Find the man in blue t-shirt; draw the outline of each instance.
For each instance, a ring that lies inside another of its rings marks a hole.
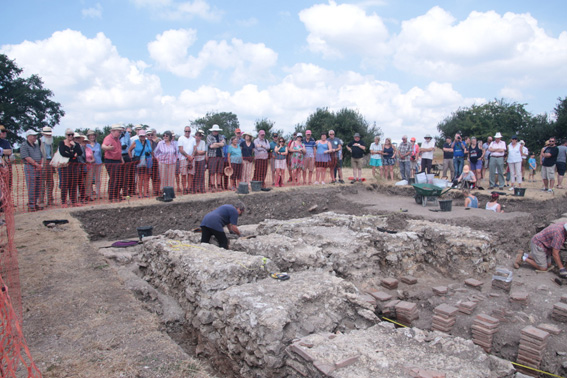
[[[245,206],[241,201],[236,204],[234,205],[223,205],[205,215],[200,226],[202,232],[201,243],[209,243],[212,236],[215,236],[219,244],[219,247],[228,249],[228,240],[224,231],[224,227],[227,226],[230,232],[241,236],[239,229],[237,228],[238,218],[245,210]]]

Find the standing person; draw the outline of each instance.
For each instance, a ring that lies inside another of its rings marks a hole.
[[[529,151],[527,147],[526,148],[525,143],[522,139],[520,142],[520,143],[522,150],[522,162],[521,166],[522,172],[522,179],[524,182],[525,178],[525,172],[527,160],[529,156]]]
[[[559,276],[567,279],[567,270],[561,260],[560,250],[562,249],[567,238],[567,223],[557,223],[549,226],[544,229],[537,234],[533,236],[530,242],[530,253],[528,254],[521,251],[517,254],[514,264],[514,269],[519,269],[522,263],[525,262],[539,271],[546,271],[552,267],[552,260],[556,263],[559,269]]]
[[[175,178],[176,164],[178,157],[178,150],[177,143],[173,139],[172,133],[169,131],[165,131],[163,135],[163,140],[159,142],[154,153],[157,158],[159,166],[160,182],[160,189],[162,192],[164,187],[174,187],[175,183]]]
[[[146,134],[145,130],[140,130],[138,133],[138,137],[131,145],[128,151],[129,156],[135,166],[136,171],[138,178],[138,198],[150,197],[149,184],[149,175],[152,165],[152,155],[151,142],[146,139]],[[145,166],[140,162],[145,161]]]
[[[159,164],[157,159],[153,153],[152,160],[152,167],[150,171],[150,177],[152,181],[152,189],[154,197],[159,195],[160,180],[159,179]],[[160,138],[158,138],[156,129],[151,129],[146,134],[147,138],[151,143],[152,151],[156,152],[155,151],[160,140]]]
[[[453,142],[451,146],[453,149],[453,157],[454,173],[454,177],[458,177],[462,174],[462,170],[464,166],[465,155],[467,154],[467,146],[462,140],[461,135],[457,133]]]
[[[135,135],[132,135],[130,139],[131,143],[131,144],[135,142],[134,141],[139,139],[139,132],[144,129],[143,128],[142,125],[139,124],[134,127],[134,131]]]
[[[286,161],[286,157],[288,154],[288,150],[284,139],[280,137],[278,141],[278,146],[276,146],[274,150],[275,162],[276,174],[275,185],[280,187],[284,186],[285,179]]]
[[[531,182],[535,182],[535,173],[537,166],[536,160],[535,158],[535,154],[532,153],[528,161],[529,171],[529,176],[528,181]]]
[[[330,151],[332,147],[330,143],[327,139],[327,136],[325,132],[321,132],[321,139],[316,141],[316,153],[315,158],[316,176],[314,184],[317,185],[320,183],[325,185],[326,170],[329,164],[330,158]]]
[[[422,169],[421,167],[421,172],[425,172],[429,175],[431,172],[433,159],[434,155],[435,147],[434,143],[430,134],[426,134],[424,138],[426,141],[422,143],[421,148],[421,156],[422,158],[421,163]]]
[[[40,196],[38,205],[41,207],[45,204],[45,199],[47,196],[47,206],[52,206],[54,203],[54,177],[55,170],[50,163],[55,152],[54,147],[51,127],[45,126],[42,130],[42,136],[40,140],[40,147],[43,159],[43,164],[41,174]]]
[[[193,155],[193,149],[195,144],[195,140],[193,136],[191,136],[191,126],[185,126],[184,131],[184,135],[178,139],[179,153],[179,159],[181,179],[183,191],[183,194],[188,194],[191,181],[189,177],[189,172],[192,165]]]
[[[493,140],[493,139],[490,135],[487,139],[487,142],[482,145],[482,147],[484,151],[484,157],[483,176],[482,174],[483,180],[486,175],[486,171],[489,169],[489,165],[490,155],[489,147]]]
[[[81,165],[79,166],[78,183],[78,187],[80,203],[86,203],[86,191],[85,184],[87,172],[86,147],[86,136],[79,133],[75,133],[75,142],[81,147],[82,155],[78,157],[77,161]]]
[[[413,138],[410,138],[411,149],[410,160],[410,178],[414,178],[416,173],[418,172],[419,166],[419,162],[420,148],[418,144],[416,142],[416,138],[412,137]]]
[[[270,147],[269,142],[265,138],[265,130],[260,130],[258,134],[258,138],[254,139],[254,154],[255,164],[253,180],[262,182],[262,188],[266,187],[265,186],[265,180],[269,163],[268,158],[268,151]]]
[[[520,143],[518,143],[518,137],[514,135],[511,142],[508,146],[508,154],[507,161],[511,176],[511,186],[509,190],[513,191],[515,187],[521,187],[522,181],[522,165],[523,149]]]
[[[454,172],[453,156],[453,152],[452,141],[450,137],[447,137],[443,146],[443,163],[442,178],[449,179],[447,174],[447,170],[449,170],[451,174],[451,182],[455,177]]]
[[[211,132],[206,139],[208,161],[209,177],[210,182],[209,182],[212,192],[221,191],[222,189],[223,160],[224,155],[223,148],[225,145],[225,140],[219,133],[222,129],[215,123],[210,130]]]
[[[342,179],[342,157],[340,156],[342,151],[342,147],[343,143],[342,140],[335,136],[335,130],[329,130],[329,136],[328,140],[331,144],[330,163],[330,175],[332,184],[336,183],[337,179],[337,173],[340,168],[341,174],[339,177]]]
[[[31,129],[26,131],[26,140],[20,147],[20,155],[21,159],[24,163],[24,170],[27,190],[28,192],[28,210],[31,212],[41,210],[44,208],[38,205],[40,198],[41,173],[42,171],[43,159],[40,146],[37,142],[38,133]]]
[[[122,158],[120,138],[122,131],[122,126],[118,124],[115,124],[111,127],[110,134],[105,137],[101,146],[101,148],[104,152],[104,163],[108,173],[109,178],[108,183],[108,191],[109,199],[111,202],[123,200],[120,196],[120,167],[124,162]]]
[[[201,223],[200,227],[202,232],[201,239],[201,243],[209,243],[212,236],[215,236],[218,242],[220,248],[228,249],[229,243],[225,233],[224,232],[224,227],[226,226],[230,232],[240,236],[240,232],[237,226],[239,216],[243,214],[245,210],[245,206],[242,202],[238,202],[234,205],[223,205],[207,214],[206,214]]]
[[[288,182],[292,182],[293,180],[291,165],[291,153],[288,153],[286,157],[286,161],[288,172],[288,177],[289,175]],[[292,136],[287,144],[287,148],[289,152],[289,149],[290,151],[291,145],[296,138],[297,134],[297,132],[293,132]]]
[[[130,137],[131,139],[131,128],[129,127],[125,130],[123,130],[120,136],[121,150],[122,157],[123,163],[120,167],[120,188],[122,192],[122,197],[127,197],[134,194],[135,188],[135,168],[130,159],[128,155],[128,150],[131,144]]]
[[[391,142],[391,138],[386,138],[384,143],[382,155],[384,168],[384,172],[387,180],[388,179],[394,180],[394,173],[393,169],[395,164],[395,156],[397,153],[395,146],[393,146]]]
[[[303,177],[302,172],[304,169],[304,156],[306,152],[305,146],[302,141],[303,137],[301,133],[297,133],[296,139],[292,142],[291,147],[289,151],[291,154],[291,163],[293,179],[293,183],[295,186],[299,185],[299,176]],[[302,184],[305,185],[305,181],[303,180]]]
[[[501,140],[502,136],[500,132],[497,132],[494,137],[495,140],[490,144],[488,151],[490,152],[489,175],[489,190],[494,188],[496,185],[496,172],[498,172],[498,177],[499,189],[503,191],[504,181],[504,157],[506,150],[506,146],[505,142]]]
[[[362,165],[363,167],[362,159],[364,155],[366,148],[365,143],[361,139],[360,133],[354,133],[354,140],[347,145],[347,148],[351,154],[352,158],[351,160],[351,164],[353,168],[353,179],[350,184],[354,184],[358,180],[361,184],[362,180]]]
[[[471,143],[469,149],[469,157],[470,169],[475,175],[477,182],[481,180],[482,175],[483,159],[484,152],[480,145],[477,142],[477,138],[473,136],[471,139]]]
[[[548,192],[553,192],[556,162],[559,151],[555,145],[556,141],[555,137],[549,138],[549,146],[544,149],[541,154],[542,160],[542,164],[541,173],[543,181],[544,187],[542,190]]]
[[[376,177],[376,168],[379,168],[380,176],[383,177],[382,156],[383,151],[383,146],[380,142],[380,136],[374,136],[374,142],[370,146],[370,152],[371,156],[370,161],[370,166],[372,166],[372,173],[373,177]]]
[[[193,176],[193,182],[190,188],[190,193],[194,194],[197,193],[206,193],[205,184],[205,175],[206,153],[206,143],[202,139],[204,135],[203,130],[198,130],[195,134],[195,145],[193,149],[193,166],[190,172]]]
[[[251,183],[254,170],[254,144],[252,140],[253,137],[251,133],[246,132],[243,134],[245,139],[240,145],[242,152],[243,165],[242,170],[242,181],[248,184],[249,188]]]
[[[102,151],[101,146],[97,141],[97,136],[95,130],[88,130],[87,135],[86,153],[87,159],[86,195],[89,201],[102,198],[101,191],[101,181],[102,159]],[[95,194],[93,197],[93,180],[95,187]],[[92,159],[93,160],[88,156],[92,155]]]
[[[233,172],[231,178],[232,183],[231,190],[236,190],[239,184],[241,176],[242,170],[242,150],[238,142],[240,139],[237,135],[231,138],[227,153],[227,158],[229,166]]]
[[[315,157],[316,141],[312,138],[312,134],[311,130],[306,130],[306,135],[304,143],[306,152],[304,159],[304,165],[305,169],[303,171],[303,182],[307,182],[310,186],[312,183],[313,172],[315,169]],[[306,180],[308,172],[308,182]],[[342,178],[342,171],[341,176]]]
[[[558,176],[557,184],[556,188],[561,189],[565,189],[562,185],[566,169],[567,163],[567,139],[563,139],[561,145],[557,146],[558,152],[557,158],[556,160],[556,164]]]
[[[275,157],[274,150],[278,145],[278,141],[279,137],[278,133],[274,132],[273,134],[272,132],[272,140],[270,143],[269,157],[271,173],[272,181],[272,186],[275,186],[276,182],[275,181],[276,170],[275,165]]]
[[[75,131],[74,133],[72,129],[67,128],[65,134],[65,139],[61,141],[58,148],[61,156],[69,158],[69,162],[67,166],[61,168],[60,172],[61,178],[61,201],[62,207],[67,207],[67,196],[69,196],[72,206],[77,206],[77,194],[80,165],[78,162],[78,157],[82,155],[82,151],[80,145],[74,142]],[[117,140],[118,145],[117,150],[120,155],[120,150],[119,141]]]
[[[409,182],[409,178],[411,177],[411,167],[410,156],[412,151],[411,148],[411,144],[407,140],[407,135],[402,136],[402,143],[398,146],[398,150],[397,152],[399,160],[399,167],[402,178],[402,180],[405,180]]]
[[[0,147],[3,150],[2,157],[8,168],[8,186],[11,191],[12,187],[12,181],[13,175],[12,170],[12,166],[11,162],[13,161],[13,150],[10,142],[6,139],[7,135],[7,131],[4,125],[0,125]]]

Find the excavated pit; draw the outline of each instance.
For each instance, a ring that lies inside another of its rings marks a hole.
[[[504,360],[517,361],[521,329],[529,325],[552,324],[562,333],[550,337],[539,369],[565,376],[567,365],[566,325],[551,319],[551,311],[564,292],[550,281],[552,273],[537,274],[526,268],[515,271],[510,293],[491,286],[492,275],[497,267],[510,267],[512,253],[520,246],[525,247],[535,230],[561,212],[561,202],[552,204],[537,217],[526,212],[488,223],[480,214],[428,219],[422,216],[376,209],[371,200],[372,191],[359,192],[349,188],[340,190],[283,193],[244,197],[249,210],[242,219],[245,238],[231,239],[230,251],[199,243],[200,235],[191,231],[207,211],[232,200],[224,198],[119,210],[130,219],[141,219],[136,225],[154,225],[154,237],[145,238],[143,244],[130,250],[105,249],[104,253],[115,265],[121,277],[150,310],[160,314],[171,336],[190,352],[209,360],[216,372],[224,376],[261,377],[307,376],[311,377],[422,376],[432,372],[454,376],[471,377],[514,376],[514,368]],[[110,209],[101,213],[83,212],[78,215],[92,239],[132,236],[135,227],[95,227],[111,216]],[[471,341],[471,328],[475,316],[482,313],[499,318],[500,325],[493,339],[491,357]],[[456,307],[465,302],[477,303],[472,314],[458,313],[450,335],[432,330],[433,309],[444,303]],[[396,314],[388,305],[393,299],[417,305],[418,318],[411,322],[412,328],[395,329],[393,324],[380,320],[385,314],[396,321]],[[268,277],[270,272],[289,272],[291,280],[279,281]],[[398,288],[389,289],[381,285],[385,278],[400,279]],[[527,302],[510,302],[511,296],[519,292],[530,294]],[[478,289],[463,282],[471,277],[483,283]],[[407,275],[416,278],[417,284],[406,284],[400,280]],[[434,292],[440,287],[447,289],[442,295]]]

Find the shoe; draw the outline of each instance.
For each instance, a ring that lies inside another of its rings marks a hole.
[[[351,185],[352,184],[356,183],[356,179],[355,179],[351,181]]]
[[[548,191],[548,188],[542,188],[541,191],[546,192]]]
[[[517,255],[514,263],[514,267],[515,269],[519,269],[521,264],[522,264],[523,260],[523,256],[524,252],[523,251],[519,251]]]
[[[319,185],[319,182],[316,181],[312,184],[316,185]]]
[[[488,190],[491,190],[495,188],[491,186],[490,186],[489,185]]]
[[[563,278],[567,278],[567,269],[565,268],[561,268],[559,272],[559,276]]]
[[[326,184],[323,180],[321,183],[322,185],[326,185]]]
[[[334,180],[329,183],[334,184],[337,182]]]
[[[514,191],[515,188],[513,187],[511,187],[507,190],[512,191]]]
[[[501,191],[504,190],[504,187],[499,187],[500,192]]]
[[[552,193],[553,193],[553,189],[548,189],[547,192]]]
[[[339,182],[339,183],[344,184],[345,184],[344,180],[340,179]]]

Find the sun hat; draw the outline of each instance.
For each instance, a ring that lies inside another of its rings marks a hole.
[[[219,126],[218,124],[214,124],[210,130],[211,131],[222,131],[222,130]]]
[[[87,136],[92,135],[96,135],[96,132],[94,130],[90,129],[86,132],[88,133],[86,134]]]
[[[74,133],[74,138],[78,138],[81,137],[81,134],[77,132]]]
[[[497,132],[494,137],[495,138],[502,138],[502,136],[500,132]]]
[[[297,137],[299,137],[303,138],[303,137],[302,133],[298,132],[296,136]]]
[[[143,128],[143,126],[139,124],[134,127],[135,130],[139,130]]]
[[[424,138],[425,139],[432,139],[432,138],[430,134],[426,134]]]
[[[138,132],[138,136],[146,136],[146,131],[142,129]]]
[[[202,136],[204,135],[204,131],[201,129],[199,129],[195,134],[195,135],[200,134],[198,135]]]
[[[518,143],[523,144],[525,145],[525,142],[526,141],[522,140]]]
[[[0,125],[0,131],[3,131],[1,132],[6,131],[6,129],[4,125]]]
[[[124,129],[124,127],[120,124],[114,124],[111,126],[111,130],[120,130],[120,131]]]
[[[42,134],[47,135],[52,135],[52,128],[48,126],[46,126],[42,128]]]
[[[25,134],[27,136],[25,137],[32,135],[38,136],[37,135],[39,134],[35,131],[30,129],[31,130],[27,130]]]
[[[224,168],[224,174],[227,176],[232,176],[233,172],[233,168],[229,166],[228,166]]]

